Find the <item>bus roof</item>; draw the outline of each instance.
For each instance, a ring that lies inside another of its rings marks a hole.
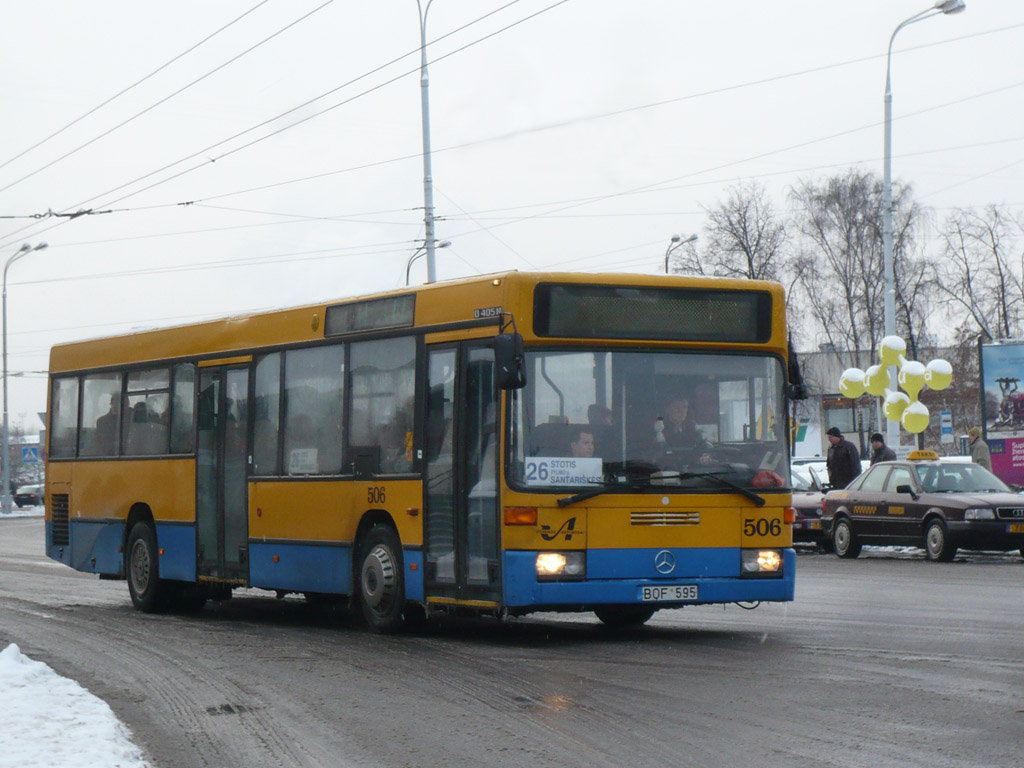
[[[604,273],[520,272],[513,271],[433,283],[398,290],[350,297],[301,306],[219,318],[196,323],[130,332],[125,334],[55,345],[50,352],[51,373],[188,357],[242,353],[247,350],[324,340],[324,325],[330,308],[415,294],[415,317],[408,327],[480,324],[482,336],[488,326],[498,325],[500,313],[513,313],[517,330],[527,338],[532,338],[532,304],[534,288],[543,283],[672,288],[747,292],[760,291],[772,294],[772,344],[784,348],[784,303],[782,286],[773,282],[690,276]]]

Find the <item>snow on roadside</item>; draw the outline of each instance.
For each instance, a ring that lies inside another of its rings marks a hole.
[[[24,656],[13,642],[0,652],[0,768],[33,768],[74,766],[78,768],[149,768],[140,751],[131,741],[129,731],[116,717],[108,705],[90,693],[76,682],[60,676],[47,665]]]
[[[43,516],[45,512],[45,508],[41,505],[39,506],[20,508],[16,506],[12,506],[12,511],[8,514],[0,513],[0,518],[19,517],[32,517]]]

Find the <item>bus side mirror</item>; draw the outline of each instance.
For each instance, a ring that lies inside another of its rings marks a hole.
[[[495,356],[497,382],[499,389],[504,390],[520,389],[526,385],[527,380],[524,353],[524,345],[522,336],[516,332],[511,334],[501,334],[493,338],[493,345]]]

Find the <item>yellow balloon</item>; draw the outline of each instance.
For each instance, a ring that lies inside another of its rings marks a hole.
[[[904,392],[891,392],[885,399],[883,407],[883,412],[886,419],[893,421],[900,421],[906,408],[910,405],[910,398]]]
[[[857,368],[851,368],[844,371],[841,376],[839,386],[841,393],[848,398],[857,398],[864,394],[865,390],[864,382],[865,376],[864,372]]]
[[[929,412],[927,407],[921,402],[913,402],[904,411],[902,419],[903,426],[908,432],[916,434],[925,430],[929,423]]]
[[[953,371],[950,363],[942,359],[937,359],[928,363],[924,376],[926,385],[933,390],[941,390],[946,388],[951,384]]]
[[[888,372],[877,365],[871,365],[865,372],[865,389],[869,394],[877,396],[883,396],[889,384]]]
[[[899,336],[885,336],[880,343],[878,352],[882,367],[887,367],[899,364],[901,356],[905,354],[906,350],[906,344]]]
[[[898,381],[901,388],[906,391],[912,400],[916,399],[920,391],[925,385],[925,378],[926,368],[922,363],[915,361],[906,361],[901,368],[898,377]]]

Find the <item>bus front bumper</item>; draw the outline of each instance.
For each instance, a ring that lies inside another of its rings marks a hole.
[[[782,567],[779,575],[763,576],[740,575],[741,549],[714,549],[714,561],[736,563],[731,568],[710,567],[695,575],[670,574],[663,576],[652,574],[646,577],[618,577],[604,570],[596,576],[592,574],[580,579],[549,580],[538,578],[536,567],[538,551],[508,551],[504,553],[503,600],[505,606],[538,610],[578,609],[587,606],[645,604],[653,608],[664,608],[694,605],[747,602],[790,601],[794,598],[796,556],[792,548],[782,549]],[[636,551],[623,550],[623,558],[635,557]],[[614,551],[603,551],[604,556],[614,555]]]

